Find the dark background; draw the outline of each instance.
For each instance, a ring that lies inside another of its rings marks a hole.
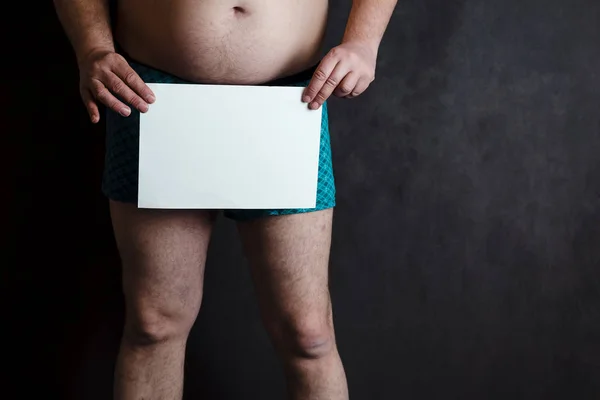
[[[600,399],[600,3],[596,0],[401,0],[382,44],[376,81],[360,99],[331,101],[331,129],[339,195],[332,254],[332,288],[339,345],[346,367],[353,400],[436,399]],[[19,11],[5,14],[1,93],[4,208],[2,276],[3,362],[10,372],[2,375],[2,391],[19,390],[6,398],[24,399],[41,390],[42,398],[110,400],[112,372],[123,317],[118,261],[105,202],[99,191],[103,157],[103,126],[91,126],[78,97],[75,60],[50,3],[12,3]],[[220,221],[210,252],[204,306],[190,339],[187,362],[186,399],[283,399],[282,373],[259,320],[248,273],[232,223]],[[329,47],[340,39],[351,1],[332,1]]]

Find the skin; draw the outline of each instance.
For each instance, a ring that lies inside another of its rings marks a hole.
[[[354,0],[342,42],[319,61],[318,56],[325,29],[327,4],[322,0],[295,1],[291,0],[175,0],[171,1],[119,0],[119,23],[114,34],[120,44],[134,59],[191,81],[230,84],[257,84],[298,72],[318,62],[317,70],[301,98],[310,109],[317,109],[332,95],[348,98],[359,96],[374,79],[378,47],[395,5],[395,0]],[[126,301],[126,321],[115,373],[114,398],[118,400],[158,399],[173,400],[182,399],[184,354],[189,332],[201,307],[206,252],[216,215],[212,212],[199,210],[150,210],[110,200],[113,227],[123,266],[123,289]],[[328,270],[333,210],[265,218],[237,224],[250,265],[264,324],[282,361],[288,385],[289,398],[296,400],[348,400],[348,391],[343,365],[336,345],[328,280]],[[55,0],[56,10],[75,51],[80,72],[80,94],[93,124],[100,120],[99,106],[103,105],[128,117],[132,107],[145,113],[156,99],[153,93],[115,49],[115,38],[109,26],[107,0]]]
[[[310,83],[303,94],[302,101],[309,104],[309,109],[318,109],[332,94],[344,98],[353,98],[363,93],[374,80],[378,50],[382,38],[397,1],[387,0],[354,0],[341,44],[330,50],[320,63]]]

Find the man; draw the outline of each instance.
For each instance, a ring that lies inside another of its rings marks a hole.
[[[54,0],[59,17],[75,51],[80,71],[80,93],[93,124],[100,120],[99,105],[107,106],[107,151],[103,190],[110,200],[111,217],[123,267],[123,284],[126,303],[126,322],[116,368],[114,394],[116,400],[161,399],[182,399],[184,356],[187,336],[200,309],[206,253],[215,216],[213,211],[137,209],[138,113],[147,111],[156,98],[145,82],[294,85],[307,86],[301,98],[310,109],[323,113],[317,207],[309,210],[228,210],[225,215],[238,221],[239,230],[250,263],[264,323],[285,368],[290,398],[340,400],[349,398],[345,375],[335,342],[328,282],[328,266],[335,191],[331,166],[326,101],[332,94],[349,98],[359,95],[373,82],[378,47],[397,0],[354,0],[342,43],[318,61],[326,24],[328,4],[326,0],[118,0],[114,37],[110,25],[108,0]]]

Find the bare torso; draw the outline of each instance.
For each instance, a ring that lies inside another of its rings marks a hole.
[[[119,0],[116,39],[121,46],[133,59],[191,81],[209,83],[256,84],[293,74],[309,67],[318,61],[327,20],[327,0]]]

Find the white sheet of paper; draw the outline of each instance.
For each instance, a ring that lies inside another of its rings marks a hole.
[[[309,110],[306,104],[301,102],[302,87],[284,87],[186,84],[149,84],[157,99],[148,112],[140,116],[139,176],[138,207],[164,209],[251,209],[312,208],[316,206],[321,120],[322,110]]]

